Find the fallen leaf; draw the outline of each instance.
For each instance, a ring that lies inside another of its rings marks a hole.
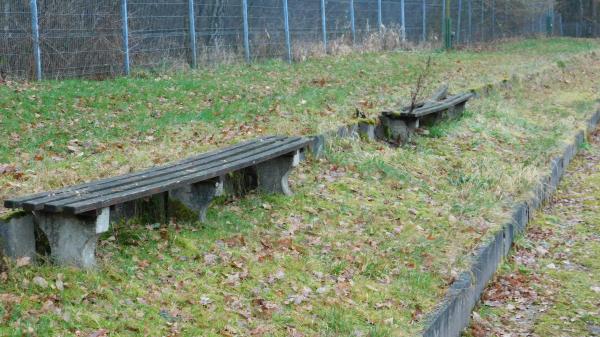
[[[101,329],[99,330],[98,330],[89,335],[89,337],[96,337],[107,336],[105,335],[109,332],[105,329]]]
[[[43,278],[39,276],[37,276],[32,279],[33,283],[40,287],[44,289],[48,287],[48,282]]]
[[[253,336],[262,336],[269,332],[269,329],[265,327],[261,326],[259,326],[254,329],[250,331],[250,335]]]
[[[253,305],[262,316],[266,316],[270,317],[273,313],[274,311],[278,309],[278,306],[274,303],[261,298],[257,298],[252,300]]]
[[[208,297],[206,296],[201,296],[200,299],[200,304],[204,306],[207,306],[214,302]]]
[[[63,291],[64,289],[64,284],[62,280],[59,279],[55,281],[55,285],[56,287],[59,291]]]
[[[23,267],[31,264],[31,258],[27,256],[23,256],[25,257],[21,257],[16,260],[16,266],[19,267]]]

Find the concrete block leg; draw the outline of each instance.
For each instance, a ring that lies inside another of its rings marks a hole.
[[[219,178],[186,186],[169,191],[169,198],[178,201],[190,210],[198,214],[198,220],[202,222],[206,221],[206,212],[213,198],[219,194],[219,190],[222,190],[222,182]]]
[[[71,215],[56,213],[46,213],[40,212],[35,214],[35,218],[39,226],[47,236],[51,251],[51,259],[56,263],[63,265],[71,265],[83,268],[90,268],[94,267],[96,263],[95,254],[97,240],[101,233],[108,231],[110,213],[109,208],[103,208],[97,216],[89,217]]]
[[[357,139],[359,136],[358,128],[358,124],[352,124],[347,126],[348,133],[347,137],[354,139]]]
[[[336,135],[340,138],[345,138],[350,137],[350,132],[347,126],[341,126],[337,131]]]
[[[383,116],[381,116],[380,119],[382,127],[384,139],[390,142],[400,145],[407,143],[410,139],[411,132],[414,128],[418,127],[418,121],[407,121],[399,119],[394,119]]]
[[[15,259],[23,257],[29,257],[33,260],[36,255],[35,235],[33,215],[29,213],[18,213],[0,220],[0,251],[6,256]]]
[[[376,136],[375,135],[376,126],[374,125],[375,124],[362,122],[358,124],[358,132],[361,138],[363,138],[369,140],[374,140]]]
[[[297,166],[299,162],[299,151],[298,151],[292,156],[284,156],[272,159],[266,162],[258,164],[255,167],[257,178],[258,189],[263,192],[270,193],[281,193],[287,195],[292,195],[292,191],[289,187],[288,180],[289,175],[293,167]]]
[[[309,145],[309,149],[314,157],[318,158],[319,157],[323,154],[325,145],[325,136],[321,135],[318,135],[313,137],[313,142]]]

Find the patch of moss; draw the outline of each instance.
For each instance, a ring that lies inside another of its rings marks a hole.
[[[360,118],[359,120],[358,118],[357,124],[358,124],[377,125],[379,122],[379,118]]]
[[[31,213],[21,210],[16,210],[14,211],[10,211],[4,214],[1,214],[0,217],[0,221],[6,222],[10,220],[15,218],[19,218],[27,215]]]

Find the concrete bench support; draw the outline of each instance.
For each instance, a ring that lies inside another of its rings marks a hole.
[[[359,136],[363,139],[370,140],[374,140],[375,138],[375,131],[376,125],[373,123],[369,123],[359,122],[357,126]]]
[[[64,214],[40,212],[35,212],[35,217],[39,226],[46,235],[50,245],[51,253],[51,257],[54,262],[64,265],[72,265],[83,268],[90,268],[94,267],[96,262],[95,253],[98,238],[100,234],[108,231],[110,214],[109,208],[104,208],[98,211],[98,215],[89,217]]]
[[[0,251],[6,256],[15,259],[23,257],[29,257],[33,260],[36,255],[36,251],[33,216],[29,213],[21,212],[4,219],[0,219]]]
[[[291,195],[293,194],[289,186],[288,181],[289,175],[293,168],[299,164],[300,156],[299,150],[295,152],[292,156],[284,156],[272,159],[268,161],[256,165],[255,167],[257,178],[258,189],[263,192],[268,193],[281,193],[287,195]]]
[[[397,144],[403,144],[407,143],[410,139],[411,135],[415,129],[419,127],[419,119],[398,119],[392,118],[385,116],[381,116],[380,119],[381,124],[381,128],[380,132],[384,134],[377,135],[378,137],[393,142]]]
[[[212,200],[222,188],[222,182],[220,178],[214,179],[186,186],[169,191],[169,198],[173,199],[179,202],[189,209],[198,214],[198,220],[202,222],[206,221],[206,212]]]

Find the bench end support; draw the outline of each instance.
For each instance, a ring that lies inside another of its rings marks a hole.
[[[222,188],[222,182],[220,178],[189,185],[169,191],[169,198],[178,201],[191,211],[198,213],[198,219],[201,223],[206,221],[206,212],[213,198],[221,192]]]
[[[15,259],[23,257],[29,257],[33,260],[36,256],[36,252],[33,216],[29,213],[19,213],[4,219],[0,219],[0,259],[3,254],[8,257]]]
[[[288,179],[292,169],[299,164],[300,153],[298,149],[292,156],[283,156],[269,160],[269,161],[257,164],[256,169],[258,189],[263,192],[270,193],[278,193],[288,195],[292,195],[293,193],[289,186]]]
[[[82,268],[91,268],[96,265],[95,252],[98,238],[101,233],[108,231],[110,214],[109,208],[104,208],[94,217],[88,217],[72,215],[47,213],[40,212],[35,214],[36,220],[39,226],[47,236],[51,251],[51,257],[54,262],[64,265],[73,265]]]

